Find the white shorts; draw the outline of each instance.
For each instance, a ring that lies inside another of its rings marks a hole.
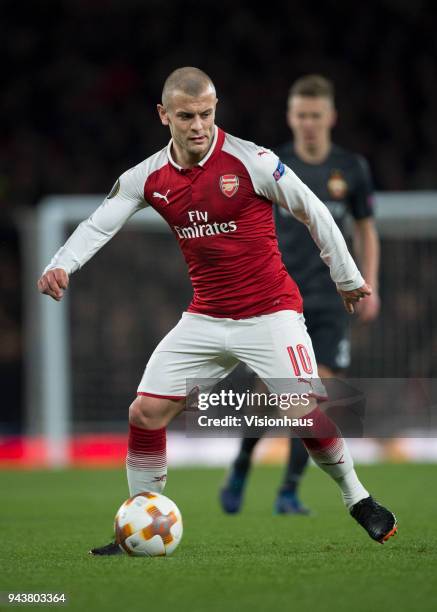
[[[193,381],[209,379],[217,382],[225,377],[242,361],[261,378],[272,393],[295,392],[298,383],[299,393],[306,393],[323,400],[326,393],[318,378],[317,367],[311,340],[307,332],[303,315],[291,310],[283,310],[275,313],[237,320],[184,312],[179,322],[161,341],[151,356],[138,388],[138,394],[171,399],[184,399],[196,385]]]

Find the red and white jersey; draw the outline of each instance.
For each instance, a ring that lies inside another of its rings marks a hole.
[[[327,209],[290,169],[282,164],[275,154],[252,143],[236,138],[216,128],[213,142],[206,156],[192,169],[183,169],[172,159],[171,150],[172,142],[165,148],[126,172],[119,178],[111,192],[92,216],[81,224],[55,256],[47,268],[62,267],[69,273],[76,271],[115,234],[134,213],[148,205],[153,207],[167,222],[175,235],[186,261],[195,294],[187,311],[218,317],[243,318],[285,310],[302,311],[302,300],[298,289],[283,265],[276,238],[272,207],[274,201],[287,208],[308,227],[321,252],[321,257],[330,268],[332,280],[342,289],[353,289],[363,285],[364,281],[347,249],[344,239]]]

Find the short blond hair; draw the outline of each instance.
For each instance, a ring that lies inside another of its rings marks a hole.
[[[323,76],[318,74],[309,74],[297,79],[289,89],[288,100],[289,103],[294,96],[311,97],[321,97],[328,98],[334,106],[335,98],[335,92],[333,82]]]

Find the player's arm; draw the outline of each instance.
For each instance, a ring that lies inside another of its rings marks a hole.
[[[377,317],[380,307],[380,303],[378,291],[378,277],[380,253],[379,237],[372,217],[355,220],[354,229],[354,250],[358,260],[364,277],[374,290],[370,299],[365,301],[359,305],[358,312],[360,319],[364,322],[368,322],[373,320]]]
[[[373,215],[373,188],[370,170],[366,160],[363,157],[356,155],[356,174],[355,187],[351,197],[351,211],[354,218],[353,249],[363,275],[366,280],[373,288],[372,296],[360,304],[357,310],[361,321],[367,322],[376,318],[379,312],[380,304],[378,292],[378,286],[380,251],[379,237],[375,225]]]
[[[350,313],[354,313],[354,304],[372,293],[371,287],[365,282],[352,257],[349,252],[343,236],[327,208],[303,182],[296,176],[292,170],[280,162],[274,154],[259,156],[253,174],[255,190],[260,194],[288,210],[300,221],[306,225],[320,250],[320,255],[322,259],[329,268],[331,277],[344,302],[346,310]]]
[[[353,314],[355,310],[355,306],[362,298],[372,295],[371,285],[365,282],[348,249],[343,236],[331,214],[327,208],[315,195],[288,167],[284,167],[284,176],[285,180],[281,186],[278,179],[278,204],[288,210],[300,221],[306,225],[313,239],[320,250],[320,255],[325,264],[329,267],[332,280],[336,285],[348,313]]]
[[[122,175],[115,184],[111,192],[96,211],[87,219],[80,224],[62,247],[56,253],[38,281],[38,288],[40,292],[48,295],[58,301],[62,299],[64,290],[67,289],[70,275],[79,269],[116,234],[132,215],[146,205],[142,191],[143,182],[139,168],[135,167]]]

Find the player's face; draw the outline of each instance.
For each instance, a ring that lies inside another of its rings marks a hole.
[[[195,163],[201,160],[208,152],[214,136],[215,114],[217,99],[214,91],[208,89],[202,95],[194,97],[177,91],[172,94],[166,107],[158,104],[158,110],[162,123],[169,126],[173,140],[174,153],[179,162],[186,163]]]
[[[292,96],[289,101],[287,116],[287,121],[289,126],[293,132],[295,141],[302,146],[315,149],[326,142],[330,140],[330,132],[335,123],[336,117],[336,113],[331,100],[325,97]]]

